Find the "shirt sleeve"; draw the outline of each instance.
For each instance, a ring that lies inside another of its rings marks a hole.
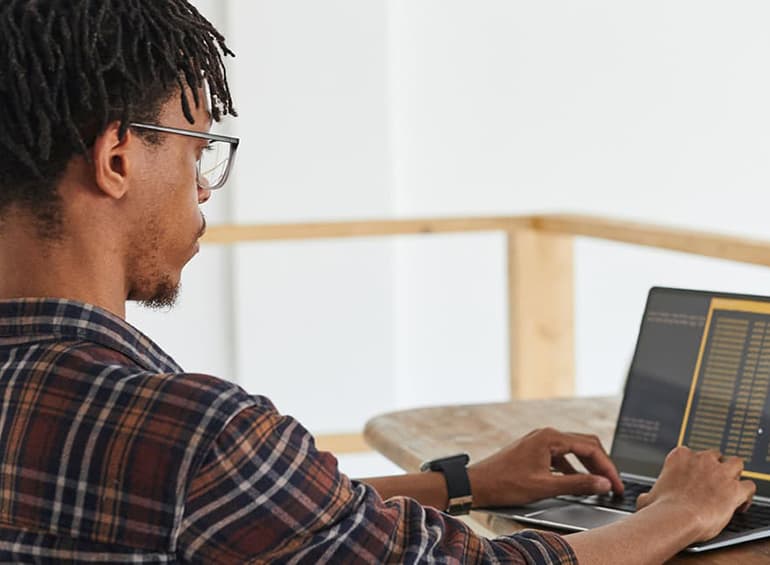
[[[243,410],[228,425],[215,442],[189,487],[177,552],[183,562],[198,563],[384,563],[388,562],[411,563],[434,561],[446,563],[506,563],[536,565],[554,564],[575,565],[578,560],[563,537],[550,533],[529,531],[490,540],[477,535],[462,521],[405,497],[396,497],[383,501],[372,487],[350,479],[339,472],[335,456],[316,450],[312,436],[293,418],[280,415],[266,399],[262,405]]]

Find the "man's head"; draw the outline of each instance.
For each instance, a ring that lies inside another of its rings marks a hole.
[[[205,225],[197,205],[208,198],[208,192],[197,188],[195,165],[207,143],[202,139],[132,127],[132,123],[155,124],[205,133],[222,115],[234,113],[221,54],[231,54],[218,31],[185,0],[0,0],[0,236],[12,217],[24,216],[38,239],[48,241],[54,250],[60,242],[84,237],[80,229],[88,220],[102,221],[110,233],[104,245],[113,249],[115,266],[126,271],[126,297],[161,306],[173,302],[180,272]]]

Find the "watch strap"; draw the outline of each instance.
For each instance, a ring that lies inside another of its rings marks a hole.
[[[441,472],[446,482],[448,501],[446,512],[453,515],[467,514],[472,506],[472,498],[471,487],[467,469],[469,458],[468,454],[459,454],[426,462],[420,469]]]

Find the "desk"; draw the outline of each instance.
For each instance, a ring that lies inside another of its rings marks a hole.
[[[619,398],[567,398],[561,399],[517,401],[495,404],[422,408],[385,414],[374,418],[367,423],[364,434],[366,441],[375,449],[407,471],[417,471],[422,461],[460,451],[467,451],[473,460],[480,459],[535,428],[550,426],[566,431],[586,432],[598,435],[606,447],[610,445],[619,406]],[[754,565],[770,563],[770,541],[759,541],[697,555],[685,555],[674,558],[673,563],[693,563],[713,565]],[[472,512],[472,519],[499,536],[524,528],[516,522],[479,512]]]

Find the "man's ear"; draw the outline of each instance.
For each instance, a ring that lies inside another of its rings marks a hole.
[[[128,190],[128,173],[131,163],[131,147],[139,141],[129,129],[121,140],[119,136],[120,122],[115,121],[109,124],[106,128],[96,139],[93,145],[92,154],[95,185],[104,195],[120,200]]]

